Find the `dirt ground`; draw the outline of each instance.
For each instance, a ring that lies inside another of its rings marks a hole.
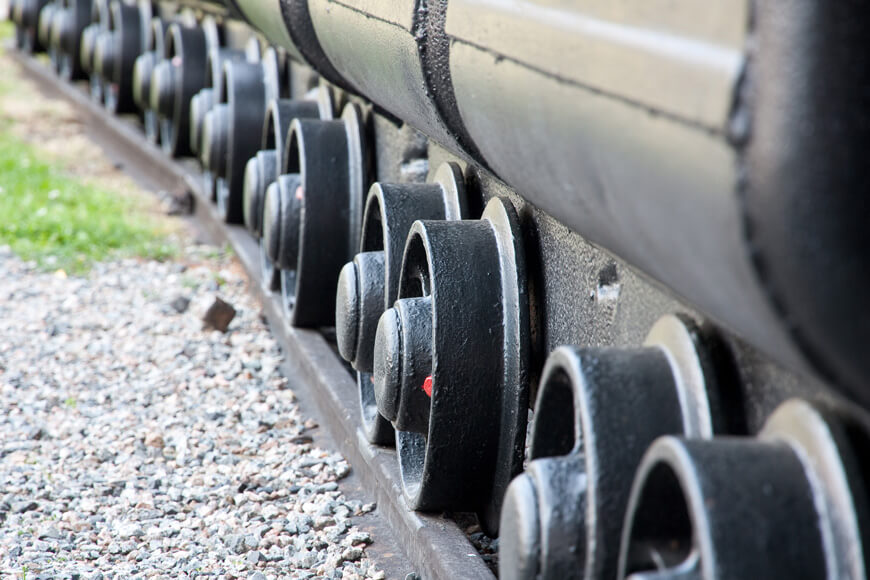
[[[155,210],[159,210],[159,200],[152,194],[145,191],[113,164],[104,154],[100,148],[88,139],[81,123],[77,118],[71,106],[63,100],[50,98],[42,93],[35,84],[25,77],[16,63],[4,54],[0,52],[0,121],[11,121],[9,128],[12,134],[31,144],[50,161],[55,161],[71,176],[105,189],[139,197],[147,208],[150,204]]]

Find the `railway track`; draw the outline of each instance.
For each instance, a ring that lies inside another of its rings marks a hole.
[[[490,579],[495,577],[465,534],[454,521],[444,516],[424,514],[409,510],[401,495],[401,482],[394,450],[371,445],[362,433],[357,405],[357,385],[327,337],[316,330],[292,328],[284,317],[279,295],[265,287],[260,266],[259,249],[244,227],[225,224],[211,200],[203,194],[198,174],[187,164],[176,162],[144,139],[141,128],[130,120],[116,117],[91,101],[83,86],[67,84],[43,64],[30,57],[10,51],[11,56],[28,76],[49,94],[61,96],[77,110],[88,134],[129,174],[153,188],[176,192],[179,188],[191,191],[196,198],[194,218],[197,227],[207,232],[214,241],[231,245],[252,282],[250,287],[261,304],[273,333],[284,351],[298,381],[295,388],[303,399],[315,402],[326,427],[337,442],[340,451],[349,461],[366,489],[372,491],[380,512],[389,523],[398,542],[422,578],[469,578]]]
[[[412,560],[428,578],[493,576],[453,522],[423,513],[468,513],[500,547],[498,575],[506,579],[624,579],[865,578],[870,519],[869,316],[855,289],[867,287],[866,166],[858,153],[870,146],[867,82],[865,8],[816,0],[634,3],[479,0],[12,0],[21,52],[48,50],[54,73],[20,56],[32,76],[73,101],[134,173],[195,192],[198,218],[219,238],[231,241],[255,284],[272,324],[338,434],[343,450],[363,474]],[[88,80],[87,91],[58,80]]]

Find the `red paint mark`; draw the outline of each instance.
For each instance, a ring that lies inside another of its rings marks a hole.
[[[182,64],[182,57],[178,55],[175,55],[171,60],[171,62],[172,66],[176,67],[180,67]]]
[[[304,192],[302,187],[300,184],[296,189],[295,194],[295,198],[298,200],[302,200],[304,196]]]
[[[431,374],[430,376],[427,376],[422,385],[422,389],[431,399],[432,393],[432,384],[433,382]]]

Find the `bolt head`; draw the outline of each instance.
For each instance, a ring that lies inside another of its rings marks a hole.
[[[349,362],[353,362],[357,355],[358,343],[358,335],[361,315],[360,298],[359,273],[358,267],[354,261],[345,264],[340,273],[337,287],[335,325],[339,352],[343,358]]]
[[[390,308],[384,312],[379,321],[376,334],[374,350],[374,388],[377,405],[380,414],[390,422],[395,422],[398,416],[399,400],[401,387],[402,369],[402,348],[401,323],[399,315],[395,308]]]
[[[205,117],[206,113],[211,109],[214,103],[214,90],[210,88],[204,88],[192,97],[190,104],[190,143],[192,151],[196,153],[200,153],[200,146]]]
[[[274,182],[267,187],[263,207],[263,213],[262,222],[263,234],[262,243],[269,261],[274,264],[278,258],[280,235],[281,237],[281,226],[280,213],[281,209],[280,192],[278,182]]]
[[[301,175],[297,173],[279,175],[277,182],[280,196],[280,215],[281,223],[280,230],[281,236],[279,244],[276,264],[283,270],[296,270],[299,263],[302,228],[302,213],[304,193]]]
[[[174,70],[169,60],[162,60],[155,65],[151,75],[150,88],[150,103],[151,109],[155,111],[161,116],[165,118],[169,118],[173,115],[175,102],[174,79]]]
[[[36,16],[35,12],[37,8],[37,4],[32,0],[19,0],[13,8],[13,21],[20,26],[26,26],[31,24]]]
[[[151,83],[151,79],[154,67],[157,61],[156,53],[149,51],[138,56],[134,63],[133,76],[133,95],[134,101],[141,109],[150,108]]]
[[[44,46],[48,46],[51,39],[51,30],[53,22],[53,16],[57,9],[54,4],[47,4],[39,13],[37,25],[37,37],[40,43]]]
[[[96,41],[99,34],[99,29],[96,24],[89,24],[82,33],[80,44],[80,63],[85,71],[90,73],[93,69],[93,59]]]
[[[110,32],[104,31],[99,34],[96,40],[94,50],[94,65],[96,74],[107,80],[113,80],[115,70],[115,36]]]
[[[500,518],[500,578],[521,578],[550,579],[571,577],[573,571],[585,569],[590,559],[598,560],[602,555],[588,552],[587,540],[587,526],[597,526],[597,517],[622,517],[622,511],[612,515],[604,506],[598,506],[590,520],[586,507],[589,479],[586,472],[584,454],[572,454],[535,459],[528,464],[526,471],[511,482],[506,491]]]
[[[228,106],[224,104],[217,104],[206,113],[203,128],[201,148],[201,158],[205,166],[219,177],[226,177],[227,159],[227,149],[229,115]],[[152,94],[155,87],[152,86]]]
[[[250,158],[246,164],[244,176],[243,189],[243,206],[244,222],[247,228],[256,236],[259,234],[255,216],[258,203],[259,203],[257,198],[261,196],[265,187],[261,164],[258,155]]]
[[[266,188],[275,178],[278,171],[278,160],[277,151],[273,149],[260,150],[249,162],[247,166],[243,186],[243,207],[245,222],[252,234],[257,238],[262,237],[262,214]]]
[[[210,169],[211,143],[213,140],[212,133],[214,130],[214,113],[213,108],[205,112],[203,117],[201,138],[199,152],[200,161],[204,167]]]
[[[16,26],[21,26],[22,22],[23,0],[12,0],[10,8],[11,19]]]
[[[526,473],[521,473],[508,486],[501,512],[499,546],[499,578],[506,580],[530,580],[538,578],[541,565],[541,531],[537,492],[534,479]]]
[[[71,11],[68,8],[55,11],[52,20],[51,45],[60,51],[66,53],[71,52],[72,45],[74,41],[74,24]]]

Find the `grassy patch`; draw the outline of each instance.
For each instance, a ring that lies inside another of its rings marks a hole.
[[[69,175],[63,168],[73,169],[76,154],[50,156],[40,149],[39,141],[23,140],[19,129],[29,127],[9,117],[4,119],[0,109],[0,245],[9,245],[22,259],[35,261],[40,268],[47,270],[61,269],[71,274],[83,274],[96,262],[114,258],[139,257],[150,259],[165,259],[174,255],[178,248],[170,241],[155,214],[151,213],[144,197],[117,192],[98,184]],[[11,22],[0,22],[0,98],[25,100],[42,97],[28,94],[19,83],[13,65],[2,56],[2,44],[13,35],[14,29]]]
[[[61,269],[73,274],[85,273],[92,263],[112,258],[137,256],[154,259],[165,259],[173,255],[175,250],[160,230],[155,218],[147,213],[131,196],[117,194],[66,176],[62,170],[42,161],[32,147],[11,135],[7,124],[0,125],[0,243],[9,245],[15,253],[26,260],[34,260],[43,269]]]
[[[13,38],[15,29],[14,28],[14,23],[10,20],[4,20],[0,19],[0,42],[4,42],[9,39]]]

